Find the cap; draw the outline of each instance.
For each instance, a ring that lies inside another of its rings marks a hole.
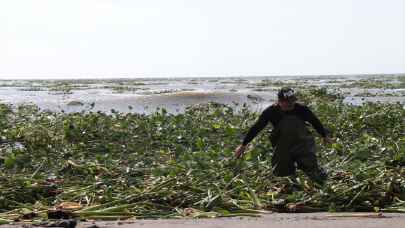
[[[297,100],[295,91],[291,88],[287,87],[282,87],[278,93],[278,99],[281,100],[285,100],[291,102],[293,102]]]

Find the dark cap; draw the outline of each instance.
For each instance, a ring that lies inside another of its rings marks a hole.
[[[278,93],[278,99],[281,100],[292,102],[296,101],[297,100],[295,91],[291,88],[287,87],[282,87]]]

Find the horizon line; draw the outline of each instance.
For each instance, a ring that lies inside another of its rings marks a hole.
[[[403,73],[367,73],[345,74],[305,74],[277,75],[234,75],[230,76],[228,75],[206,76],[202,75],[198,76],[199,75],[181,76],[183,75],[177,76],[127,76],[117,77],[109,76],[105,77],[101,76],[86,76],[82,77],[74,76],[64,76],[57,78],[52,78],[40,76],[26,76],[28,77],[23,76],[20,78],[15,78],[12,76],[4,77],[0,74],[0,80],[112,80],[135,79],[175,79],[179,78],[183,79],[186,78],[197,79],[202,78],[206,79],[211,78],[263,78],[270,77],[268,78],[277,77],[334,77],[338,76],[345,77],[355,76],[359,77],[364,76],[405,76],[405,72]]]

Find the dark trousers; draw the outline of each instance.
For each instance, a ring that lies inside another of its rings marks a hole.
[[[285,115],[273,131],[271,138],[272,143],[275,148],[275,151],[272,158],[273,172],[275,176],[288,176],[295,175],[296,171],[296,168],[300,169],[315,182],[323,183],[326,178],[326,173],[319,167],[316,155],[316,148],[314,138],[307,129],[304,121],[293,115]]]

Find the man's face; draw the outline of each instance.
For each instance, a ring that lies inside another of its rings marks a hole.
[[[295,102],[292,102],[284,100],[279,100],[278,103],[282,111],[289,111],[294,109]]]

